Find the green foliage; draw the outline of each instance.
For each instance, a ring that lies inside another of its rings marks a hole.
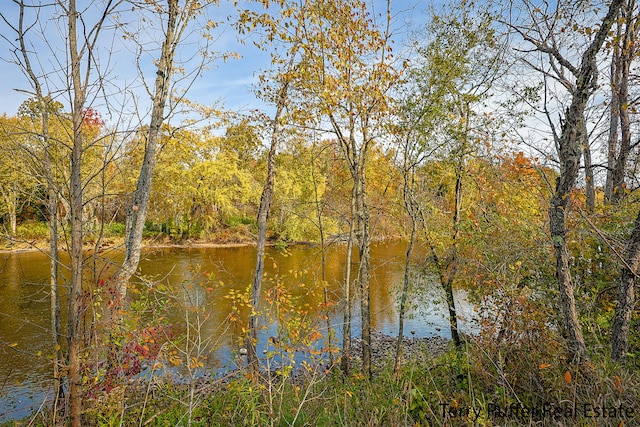
[[[104,229],[105,237],[123,237],[125,232],[126,226],[127,225],[123,223],[113,222],[105,225],[105,231]]]
[[[17,226],[17,237],[22,239],[31,240],[49,240],[49,227],[47,223],[41,222],[26,222]]]
[[[225,224],[229,227],[235,227],[241,225],[253,225],[256,221],[253,219],[242,216],[234,215],[229,215],[226,217]]]

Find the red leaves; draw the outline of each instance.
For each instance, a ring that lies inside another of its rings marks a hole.
[[[105,124],[105,120],[103,120],[101,114],[96,110],[91,107],[88,107],[84,109],[83,108],[82,113],[83,121],[84,125],[93,128],[102,128]]]

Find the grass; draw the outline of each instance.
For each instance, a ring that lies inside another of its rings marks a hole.
[[[337,369],[326,372],[309,368],[302,377],[253,380],[242,371],[224,380],[199,382],[195,385],[197,400],[189,405],[189,386],[176,384],[161,377],[151,381],[125,385],[86,404],[85,424],[92,426],[144,425],[149,426],[413,426],[627,426],[640,425],[640,403],[637,391],[640,387],[640,377],[637,369],[614,365],[595,354],[590,362],[568,367],[561,358],[537,365],[510,363],[503,360],[505,352],[490,353],[479,347],[480,342],[474,341],[459,350],[453,349],[422,364],[405,364],[397,376],[386,368],[370,380],[356,371],[346,379]],[[45,416],[39,415],[12,425],[47,425]]]

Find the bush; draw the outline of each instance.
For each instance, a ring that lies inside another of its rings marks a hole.
[[[40,239],[44,240],[49,239],[49,225],[45,222],[27,222],[17,226],[16,233],[18,238],[27,240]]]
[[[254,221],[253,219],[242,216],[235,216],[231,215],[226,218],[225,223],[228,227],[235,227],[241,225],[251,225],[255,222]]]
[[[126,227],[126,224],[122,223],[116,223],[110,223],[105,225],[105,237],[119,237],[124,236]]]

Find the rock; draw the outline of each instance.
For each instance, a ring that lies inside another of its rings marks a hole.
[[[407,338],[403,338],[402,343],[403,348],[402,355],[403,364],[410,363],[426,363],[431,357],[439,355],[445,352],[451,341],[439,336],[434,336],[427,338],[419,338],[415,337]],[[397,337],[390,336],[380,332],[372,332],[371,337],[371,349],[372,367],[374,371],[394,363],[397,340]],[[361,339],[356,338],[352,340],[351,353],[353,362],[357,365],[361,364],[362,344]]]

